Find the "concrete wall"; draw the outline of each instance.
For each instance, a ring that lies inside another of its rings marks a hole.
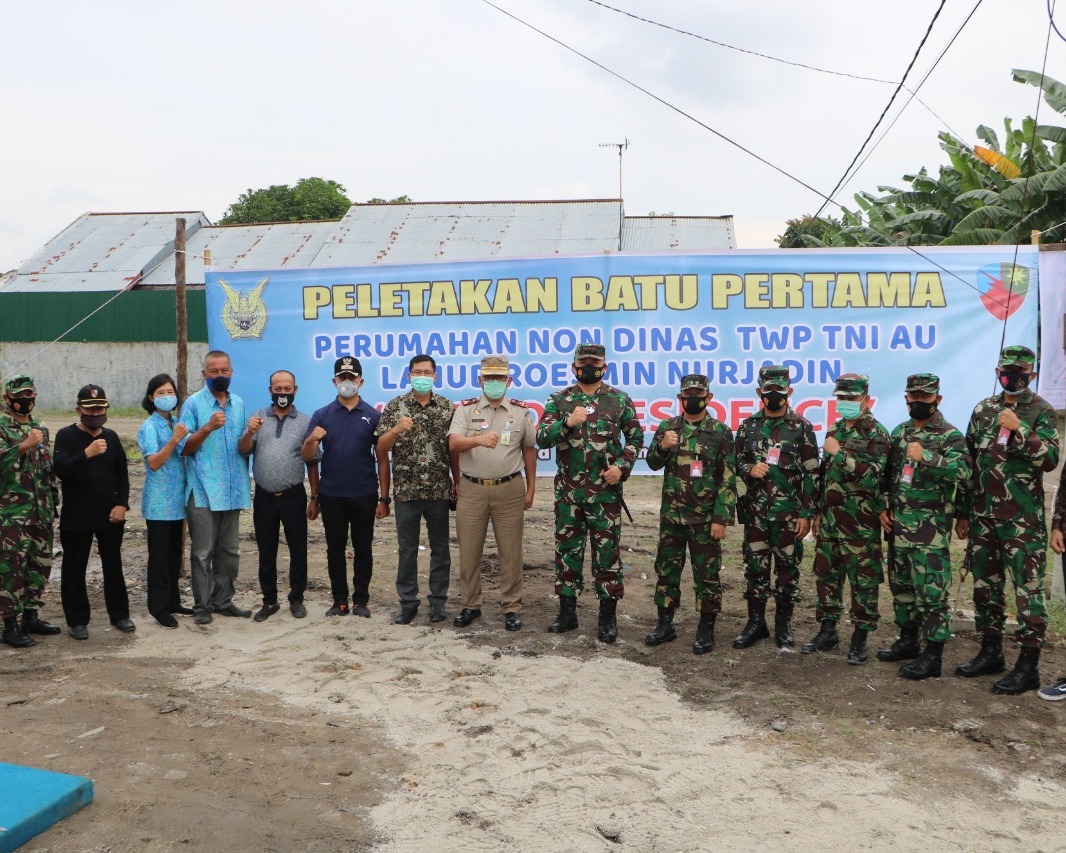
[[[119,407],[139,407],[149,379],[162,371],[175,375],[177,357],[175,343],[60,343],[49,346],[45,343],[0,343],[0,377],[24,372],[34,378],[38,392],[38,407],[49,410],[74,408],[77,390],[89,382],[99,385],[105,390],[112,405]],[[190,343],[188,347],[189,383],[192,390],[201,388],[200,365],[208,350],[207,343]]]

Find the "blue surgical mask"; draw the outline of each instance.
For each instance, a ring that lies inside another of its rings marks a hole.
[[[231,383],[231,377],[222,375],[208,378],[206,382],[209,390],[215,393],[223,393],[227,391]]]
[[[165,412],[169,412],[175,409],[177,405],[177,397],[172,395],[153,398],[152,402],[154,406],[158,411]]]
[[[839,400],[836,405],[838,414],[846,420],[854,420],[860,417],[862,410],[862,404],[857,401],[851,401]]]
[[[411,385],[416,394],[426,394],[432,391],[434,384],[434,379],[431,377],[425,377],[419,376],[411,378]]]
[[[487,398],[491,400],[496,400],[500,399],[505,395],[507,388],[507,382],[504,380],[485,380],[483,383],[483,390]]]

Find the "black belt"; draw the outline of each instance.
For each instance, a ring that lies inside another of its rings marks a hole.
[[[300,483],[279,491],[269,491],[258,486],[256,487],[258,492],[275,497],[281,497],[292,493],[298,490],[304,490],[304,483]]]
[[[491,486],[501,485],[512,480],[517,477],[521,476],[521,470],[504,477],[495,479],[487,479],[472,477],[462,472],[462,477],[478,485]]]

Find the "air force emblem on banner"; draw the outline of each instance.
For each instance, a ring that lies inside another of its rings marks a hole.
[[[270,277],[265,277],[246,294],[231,287],[220,278],[219,283],[227,298],[222,310],[222,318],[223,324],[231,339],[260,338],[265,328],[268,317],[267,308],[262,298],[262,293]]]
[[[988,264],[978,270],[976,283],[982,304],[995,317],[1000,320],[1005,320],[1018,310],[1024,301],[1030,288],[1030,271],[1028,267],[1009,263]]]

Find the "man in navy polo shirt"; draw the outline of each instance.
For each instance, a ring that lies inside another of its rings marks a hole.
[[[327,564],[334,604],[327,612],[326,616],[344,616],[350,613],[369,618],[369,588],[373,567],[372,545],[375,519],[389,515],[388,498],[379,499],[378,468],[375,451],[375,430],[381,414],[359,397],[363,381],[361,364],[356,357],[342,357],[335,362],[333,383],[338,391],[333,402],[315,412],[311,419],[301,452],[304,462],[312,462],[321,450],[318,501],[327,544]],[[354,553],[352,604],[349,612],[345,556],[350,535]]]

